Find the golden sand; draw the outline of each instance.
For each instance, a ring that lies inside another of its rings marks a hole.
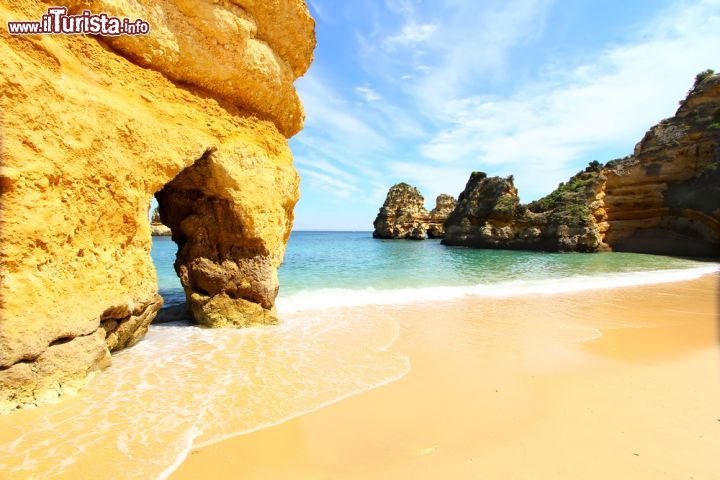
[[[177,326],[156,326],[140,344],[115,356],[113,366],[99,375],[78,396],[65,398],[61,403],[0,417],[0,478],[125,479],[146,478],[361,479],[369,478],[666,479],[720,479],[720,350],[718,346],[719,276],[711,275],[692,281],[564,294],[468,299],[431,304],[362,307],[286,314],[280,327],[237,330],[214,330]]]
[[[720,479],[720,351],[718,347],[719,295],[718,276],[707,276],[695,281],[573,294],[497,299],[469,299],[436,305],[365,308],[352,312],[369,320],[388,314],[400,322],[400,337],[391,349],[409,356],[413,371],[399,380],[274,427],[193,450],[171,479],[221,478],[298,479],[378,478],[625,479]]]

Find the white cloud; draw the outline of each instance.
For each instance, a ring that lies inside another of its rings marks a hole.
[[[393,50],[395,46],[412,46],[430,40],[437,29],[437,26],[429,23],[425,24],[419,24],[412,20],[411,20],[403,26],[399,33],[385,38],[384,45],[387,50]]]
[[[463,96],[468,91],[474,92],[478,85],[503,75],[507,67],[507,60],[511,49],[535,39],[544,30],[545,20],[551,6],[551,0],[508,0],[500,2],[489,2],[480,9],[476,0],[454,0],[452,4],[452,13],[445,13],[431,42],[424,44],[425,54],[422,58],[414,57],[410,62],[411,68],[424,74],[419,77],[413,88],[415,96],[423,99],[426,111],[434,115],[441,113],[444,105]]]
[[[415,10],[415,3],[411,0],[386,0],[385,4],[388,9],[404,16],[410,16],[414,14]]]
[[[304,171],[315,170],[319,171],[323,173],[352,183],[357,182],[357,176],[353,174],[346,168],[334,164],[322,159],[314,158],[311,161],[304,157],[297,157],[295,160],[295,164],[302,168]]]
[[[301,78],[296,84],[305,108],[306,115],[305,130],[310,133],[303,138],[312,138],[313,132],[321,132],[323,137],[334,142],[338,145],[342,145],[344,149],[357,147],[364,151],[371,149],[379,150],[388,146],[386,138],[372,126],[357,115],[353,108],[352,103],[345,99],[326,83],[317,74]]]
[[[447,126],[421,147],[422,155],[440,162],[475,166],[475,169],[491,168],[513,170],[522,195],[524,190],[534,197],[549,191],[573,172],[572,164],[597,150],[626,144],[628,155],[646,130],[661,119],[674,113],[677,103],[691,84],[694,74],[709,67],[718,67],[707,62],[720,60],[720,2],[704,1],[678,9],[651,23],[647,30],[638,32],[639,41],[606,49],[594,61],[564,71],[560,69],[547,81],[520,89],[508,98],[494,99],[473,95],[447,102],[434,112]]]
[[[301,177],[307,180],[308,176],[314,184],[320,189],[337,197],[344,198],[349,198],[358,192],[358,187],[352,184],[326,174],[312,170],[302,169],[301,167],[300,171]]]
[[[367,102],[373,102],[381,100],[382,98],[376,91],[369,87],[364,86],[360,87],[356,87],[355,92],[363,98]]]

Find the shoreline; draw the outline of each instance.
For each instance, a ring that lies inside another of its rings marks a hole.
[[[379,388],[401,379],[411,371],[411,366],[408,361],[406,370],[371,387],[347,393],[339,397],[334,398],[326,402],[303,411],[297,412],[290,415],[267,424],[259,425],[247,431],[232,433],[221,436],[208,442],[196,445],[193,443],[187,447],[185,451],[180,454],[172,464],[156,477],[156,480],[165,480],[173,476],[174,472],[184,463],[192,452],[198,449],[212,447],[212,446],[240,436],[248,435],[281,425],[300,417],[311,414],[324,408],[374,389]],[[386,352],[391,348],[397,339],[397,335],[384,346],[379,346],[377,350]]]
[[[546,412],[540,414],[519,391],[540,390],[541,403],[557,415],[563,413],[552,405],[566,403],[562,392],[578,389],[578,398],[590,393],[588,382],[628,377],[631,383],[622,384],[630,390],[607,389],[614,395],[634,394],[632,381],[651,373],[656,382],[665,373],[674,379],[677,370],[690,382],[689,369],[720,370],[707,360],[720,358],[718,330],[720,275],[713,272],[692,280],[600,290],[515,297],[514,305],[508,304],[509,298],[463,298],[439,303],[409,304],[385,308],[380,305],[344,309],[349,314],[378,315],[381,310],[399,320],[401,336],[390,349],[409,356],[413,371],[403,378],[267,429],[195,448],[169,479],[193,478],[201,471],[216,475],[245,475],[256,478],[416,478],[422,471],[424,478],[477,475],[495,476],[506,473],[499,465],[481,467],[448,454],[437,454],[446,449],[443,440],[453,444],[455,437],[466,437],[468,432],[425,415],[406,415],[404,409],[433,410],[433,404],[410,392],[418,390],[417,382],[439,388],[428,395],[444,397],[441,392],[454,392],[472,396],[476,385],[446,385],[447,376],[456,377],[456,373],[434,374],[428,362],[426,350],[445,339],[445,332],[423,332],[417,323],[427,326],[433,323],[429,317],[450,313],[472,317],[472,311],[484,305],[484,315],[493,318],[483,326],[493,329],[493,322],[503,323],[509,330],[493,331],[479,356],[482,361],[473,365],[494,381],[514,391],[507,405],[482,395],[477,400],[487,408],[470,408],[465,404],[464,414],[473,417],[484,411],[498,415],[503,426],[492,431],[518,432],[518,438],[543,438],[549,442],[556,427],[582,437],[582,432],[569,425],[553,425]],[[378,444],[395,443],[382,439],[401,437],[400,444],[431,432],[442,432],[441,438],[413,451],[412,455],[394,448],[394,454],[379,459],[361,452],[375,451]],[[471,435],[466,440],[486,462],[491,460],[481,452],[497,449],[496,456],[513,464],[521,459],[489,437]],[[503,374],[492,373],[492,368],[508,370],[501,366],[488,368],[487,359],[496,357],[510,360],[519,354],[532,365],[515,365]],[[712,451],[720,447],[720,423],[705,433]],[[703,409],[711,408],[712,391],[720,394],[720,375],[705,391]],[[535,420],[518,425],[503,412],[505,406]],[[618,474],[609,470],[631,468],[624,459],[607,468],[603,475]],[[546,307],[534,316],[554,319],[554,326],[530,319],[540,306]],[[634,478],[678,478],[664,475],[654,477],[641,467]],[[414,417],[417,427],[393,420],[394,416]],[[461,352],[444,351],[450,357],[473,355],[460,346]],[[602,429],[602,422],[577,411],[578,415]],[[542,466],[533,478],[554,478]],[[427,459],[438,457],[417,471],[417,459]],[[568,318],[554,316],[565,307],[571,312]],[[501,317],[520,319],[517,328]],[[572,311],[585,312],[586,318],[574,318]],[[335,456],[344,459],[343,465],[328,461]],[[350,433],[340,432],[336,425],[349,426]],[[396,410],[394,414],[378,413],[377,409]],[[706,461],[697,467],[701,473],[709,465]],[[457,361],[444,356],[443,361],[455,365]],[[498,343],[511,352],[497,351]],[[589,478],[603,478],[599,473],[591,473]],[[665,413],[662,406],[650,406],[660,412]],[[460,441],[455,447],[467,450]],[[545,344],[533,338],[541,335]],[[419,338],[425,346],[416,345]]]
[[[339,309],[351,307],[382,305],[388,306],[422,304],[427,302],[452,301],[468,298],[508,298],[532,295],[558,295],[599,290],[645,286],[696,280],[706,275],[717,275],[720,271],[720,263],[716,261],[708,261],[709,265],[682,268],[619,272],[604,272],[592,275],[577,275],[561,278],[518,280],[482,284],[449,286],[445,285],[383,289],[369,288],[356,289],[342,288],[331,288],[296,292],[277,298],[276,305],[280,314],[290,314],[317,310],[316,304],[324,305],[323,309]]]
[[[146,340],[114,357],[115,363],[75,398],[5,419],[0,446],[14,442],[13,430],[21,437],[0,463],[10,478],[25,478],[29,472],[59,471],[59,478],[71,478],[79,472],[119,471],[121,464],[138,468],[148,461],[168,463],[146,471],[148,477],[177,479],[194,478],[201,474],[221,478],[243,475],[253,478],[430,478],[503,476],[495,460],[520,461],[495,435],[500,431],[505,438],[537,438],[538,445],[553,444],[548,436],[556,427],[571,428],[557,418],[559,404],[570,410],[563,393],[577,388],[577,399],[595,392],[584,384],[629,377],[624,386],[607,390],[616,395],[646,395],[643,389],[636,391],[646,367],[666,384],[708,378],[697,411],[706,411],[720,392],[718,333],[720,274],[714,273],[686,281],[609,289],[509,297],[473,297],[399,305],[369,305],[281,314],[284,322],[279,327],[224,331],[163,325],[152,328]],[[99,453],[128,440],[118,428],[140,421],[134,428],[153,433],[153,447],[125,444],[125,455],[109,463]],[[23,450],[26,442],[88,435],[86,447],[61,444],[53,454],[73,459],[66,467],[43,452]],[[119,414],[105,408],[120,400],[118,413],[131,416],[106,432],[96,431],[91,418],[112,418]],[[247,369],[261,376],[259,382],[224,384],[222,368],[233,373]],[[60,433],[46,425],[73,423],[79,434]],[[186,412],[189,422],[165,426],[175,411]],[[720,449],[720,423],[716,431],[699,431]],[[481,456],[488,469],[479,469],[461,455]],[[147,370],[162,351],[163,361],[138,378],[138,369]],[[680,399],[671,408],[687,410],[689,398]],[[327,392],[308,403],[303,397],[315,391]],[[673,413],[656,406],[658,420]],[[266,422],[267,411],[286,414]],[[165,451],[167,442],[178,442],[178,450]],[[111,401],[103,389],[118,393]],[[199,404],[195,396],[212,394]],[[340,463],[328,464],[326,459],[337,457]],[[677,478],[639,475],[634,478]],[[175,392],[160,403],[164,392]],[[426,464],[418,470],[417,458]]]

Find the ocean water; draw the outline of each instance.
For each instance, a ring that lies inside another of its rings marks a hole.
[[[442,300],[467,296],[505,296],[627,286],[695,278],[718,269],[718,264],[674,258],[631,254],[554,254],[445,248],[436,241],[384,241],[372,239],[370,233],[294,232],[280,274],[281,289],[277,304],[282,320],[280,326],[239,329],[207,329],[179,323],[152,325],[146,337],[133,347],[113,354],[113,365],[100,374],[75,396],[65,395],[60,403],[0,417],[0,477],[11,479],[42,478],[167,479],[193,449],[278,424],[400,379],[412,371],[412,359],[394,345],[404,327],[413,326],[414,316],[401,321],[396,308],[364,308],[364,304],[392,304]],[[546,323],[515,325],[513,318],[466,324],[461,317],[443,319],[451,326],[460,324],[473,341],[521,343],[528,338],[560,344],[587,340],[601,334],[596,325],[584,326],[573,313]],[[157,267],[160,291],[169,306],[185,300],[173,267],[177,247],[169,238],[154,238],[152,255]],[[634,326],[632,315],[611,321],[614,328]],[[337,306],[362,306],[345,310],[329,308]]]
[[[284,262],[279,271],[280,291],[277,304],[280,312],[300,311],[322,307],[353,306],[377,303],[381,304],[450,299],[468,295],[481,296],[497,296],[532,293],[544,293],[645,284],[686,279],[717,270],[719,264],[687,259],[653,255],[624,253],[553,253],[498,250],[481,250],[445,247],[437,240],[414,241],[373,239],[370,232],[293,232],[288,243]],[[154,237],[152,255],[157,269],[160,292],[168,306],[184,302],[184,294],[173,268],[176,246],[169,237]]]
[[[66,393],[61,402],[0,417],[0,478],[10,480],[41,479],[166,479],[194,449],[273,426],[352,396],[400,379],[410,371],[410,360],[402,353],[390,351],[399,334],[398,321],[383,315],[370,319],[360,315],[338,317],[329,312],[285,315],[281,325],[272,328],[210,329],[171,323],[151,326],[146,336],[137,345],[114,354],[111,367],[102,372],[75,396]]]

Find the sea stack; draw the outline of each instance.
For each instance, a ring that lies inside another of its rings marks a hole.
[[[599,164],[592,164],[585,170],[580,172],[547,197],[527,205],[520,204],[513,177],[488,177],[484,172],[473,172],[464,190],[459,197],[457,206],[446,222],[446,236],[442,243],[452,246],[465,246],[477,248],[523,249],[529,250],[594,252],[606,248],[602,241],[599,224],[603,217],[596,201],[604,178]]]
[[[152,213],[150,227],[152,236],[171,236],[171,229],[167,226],[162,223],[160,216],[159,209],[155,208]]]
[[[292,83],[309,68],[315,47],[314,24],[304,1],[245,2],[242,9],[228,2],[130,2],[69,0],[61,2],[73,15],[88,7],[118,17],[142,18],[151,24],[150,35],[101,37],[78,35],[10,36],[5,29],[0,33],[1,189],[0,252],[0,413],[51,401],[82,386],[92,375],[110,364],[110,352],[138,342],[162,305],[150,252],[151,232],[147,211],[154,194],[157,198],[162,222],[169,227],[179,250],[175,265],[196,322],[213,327],[275,323],[274,302],[279,289],[277,273],[292,226],[293,209],[299,197],[299,181],[287,140],[303,128],[303,107]],[[5,3],[0,20],[41,18],[48,5],[38,0]]]
[[[439,195],[436,200],[436,207],[429,213],[424,207],[424,198],[417,189],[406,183],[400,183],[391,187],[384,203],[375,219],[373,237],[383,239],[407,239],[422,240],[427,237],[434,238],[444,238],[444,223],[448,216],[454,209],[456,202],[452,196],[444,194]]]
[[[440,194],[436,199],[436,207],[430,212],[429,217],[427,233],[429,238],[445,238],[445,223],[450,214],[453,212],[457,204],[456,199],[450,195],[446,194]]]

